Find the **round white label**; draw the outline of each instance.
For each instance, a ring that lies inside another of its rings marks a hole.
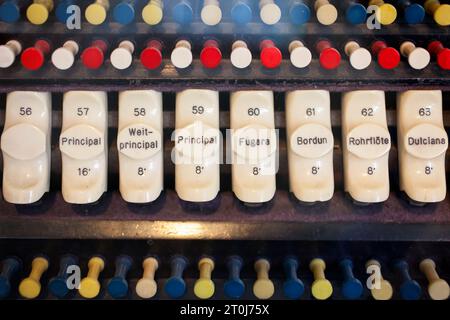
[[[235,130],[232,135],[232,150],[243,159],[254,160],[262,160],[267,158],[277,151],[277,139],[276,130],[268,128],[262,125],[248,125],[248,126]]]
[[[93,127],[88,125],[81,124],[71,127],[63,132],[62,132],[59,140],[61,152],[75,159],[84,160],[93,158],[104,152],[105,138],[100,131]]]
[[[322,125],[312,123],[303,125],[296,129],[293,133],[290,140],[290,144],[293,151],[301,157],[313,159],[322,157],[331,151],[333,147],[334,143],[333,135],[330,129]]]
[[[20,160],[30,160],[37,157],[46,151],[46,135],[37,127],[31,124],[21,123],[23,124],[18,124],[7,129],[3,134],[1,138],[1,149],[11,157]]]
[[[183,163],[195,164],[202,163],[210,158],[215,158],[219,157],[221,136],[220,130],[207,125],[199,121],[197,121],[185,127],[175,130],[173,137],[175,144],[175,149],[183,159]]]
[[[124,128],[118,133],[117,144],[118,151],[131,158],[137,160],[147,159],[152,157],[161,150],[161,136],[160,132],[145,124],[134,124]]]
[[[406,134],[404,139],[404,143],[406,151],[413,156],[422,159],[432,159],[440,155],[446,151],[448,147],[448,137],[446,131],[439,127],[432,124],[424,123],[425,124],[420,124],[410,129]]]
[[[362,159],[377,159],[389,152],[391,145],[390,135],[387,129],[379,125],[369,123],[367,124],[363,124],[356,127],[350,131],[347,137],[347,149],[356,156]]]

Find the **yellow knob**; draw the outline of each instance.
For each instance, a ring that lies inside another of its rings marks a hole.
[[[383,278],[381,272],[381,264],[376,260],[371,260],[367,262],[366,267],[367,268],[374,266],[378,267],[380,271],[380,277],[379,281],[378,286],[374,286],[374,288],[371,288],[371,293],[372,297],[376,300],[389,300],[392,298],[393,294],[393,288],[390,282],[384,279]]]
[[[30,22],[31,23],[37,25],[41,25],[45,23],[48,19],[49,15],[49,12],[52,11],[53,7],[53,1],[51,0],[34,0],[32,4],[27,8],[26,14],[27,18]]]
[[[312,285],[312,294],[316,299],[321,300],[325,300],[332,296],[333,288],[331,282],[325,278],[325,273],[324,273],[326,266],[325,261],[321,259],[317,258],[310,261],[310,269],[313,273],[314,277],[314,281]]]
[[[428,14],[433,15],[433,17],[436,23],[442,26],[449,26],[450,24],[450,5],[448,4],[441,4],[439,0],[427,0],[425,3],[425,8]]]
[[[109,1],[107,0],[96,0],[95,2],[89,5],[86,9],[85,13],[85,17],[88,22],[93,25],[100,25],[106,20],[107,12],[109,8]]]
[[[215,287],[214,283],[211,279],[211,275],[215,265],[213,260],[209,258],[204,258],[199,261],[198,266],[200,273],[199,279],[195,282],[194,289],[194,293],[198,298],[203,299],[208,299],[213,296],[215,291]]]
[[[157,270],[159,265],[158,260],[153,257],[149,257],[144,260],[142,265],[144,270],[143,276],[137,283],[136,288],[136,292],[138,296],[142,298],[147,299],[151,298],[156,295],[157,291],[157,284],[154,278],[156,270]]]
[[[378,7],[375,13],[377,21],[381,24],[384,25],[389,25],[396,21],[397,16],[397,12],[396,8],[392,5],[388,3],[386,3],[382,0],[372,0],[369,2],[369,6],[373,5],[378,6]]]
[[[265,300],[266,299],[270,299],[273,295],[275,291],[274,284],[269,278],[270,262],[265,259],[258,259],[254,265],[255,270],[257,274],[257,279],[253,286],[253,292],[255,296],[259,299]]]
[[[97,297],[100,291],[101,287],[100,283],[98,279],[101,271],[103,271],[105,263],[101,257],[96,256],[91,258],[88,263],[88,268],[89,270],[87,275],[80,283],[79,292],[82,297],[90,299]]]
[[[33,299],[39,296],[41,289],[40,278],[41,280],[42,274],[49,268],[49,263],[47,259],[43,257],[36,257],[32,262],[32,268],[29,277],[22,280],[19,286],[19,292],[22,297],[29,299]]]
[[[145,23],[149,24],[150,25],[155,25],[159,24],[162,20],[163,16],[163,5],[162,1],[158,0],[152,0],[143,8],[142,13],[142,17]]]
[[[450,288],[448,283],[444,280],[440,278],[436,270],[435,262],[431,259],[426,259],[421,262],[419,266],[420,270],[424,273],[426,277],[429,282],[428,288],[428,292],[430,296],[433,300],[445,300],[449,298],[450,294]]]

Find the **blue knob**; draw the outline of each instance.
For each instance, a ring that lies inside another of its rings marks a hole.
[[[287,257],[284,261],[284,268],[286,275],[286,280],[283,285],[283,288],[285,296],[291,299],[299,299],[303,295],[304,291],[304,285],[302,281],[297,277],[297,272],[299,265],[298,260],[293,257]]]
[[[20,8],[17,1],[15,0],[5,0],[0,6],[0,20],[9,23],[13,23],[19,20],[20,16]]]
[[[116,299],[125,297],[128,292],[128,283],[126,279],[128,273],[133,263],[132,258],[126,255],[121,255],[116,258],[115,267],[116,267],[114,276],[109,282],[107,288],[108,292],[110,296]]]
[[[11,287],[10,281],[13,275],[19,271],[22,267],[22,261],[15,257],[10,257],[3,260],[2,266],[2,270],[0,274],[0,299],[2,299],[8,297],[10,293]]]
[[[69,6],[74,5],[74,1],[70,0],[61,0],[57,5],[55,11],[56,16],[59,22],[66,23],[70,15],[72,15],[72,12],[68,13],[67,11]]]
[[[48,288],[52,295],[58,298],[64,298],[68,294],[70,289],[67,286],[67,281],[69,274],[67,270],[69,266],[76,265],[78,264],[78,260],[74,255],[67,254],[62,257],[60,261],[60,268],[58,274],[53,278],[49,281]]]
[[[240,0],[235,0],[232,6],[231,11],[231,17],[233,21],[237,24],[243,25],[248,23],[251,22],[252,18],[252,9],[249,2],[248,1]]]
[[[411,1],[407,0],[399,0],[397,1],[399,5],[403,10],[406,23],[411,24],[417,24],[422,23],[425,17],[425,10],[423,6],[417,3],[411,3]]]
[[[178,3],[173,6],[172,11],[172,15],[174,20],[178,23],[182,25],[190,24],[193,20],[193,9],[192,5],[189,1],[185,0],[179,0]]]
[[[134,20],[135,16],[135,12],[134,5],[133,1],[127,0],[126,0],[119,2],[114,8],[113,13],[113,17],[116,22],[125,25],[130,23]]]
[[[237,299],[242,297],[245,291],[245,286],[244,282],[240,278],[240,274],[243,264],[243,259],[238,256],[232,256],[228,258],[227,265],[229,272],[229,276],[228,280],[224,283],[224,292],[228,297]]]
[[[340,266],[344,275],[344,281],[342,285],[342,292],[343,296],[347,299],[359,299],[363,292],[363,287],[360,281],[354,277],[353,270],[353,262],[349,259],[345,259],[340,262]]]
[[[405,300],[417,300],[421,298],[422,292],[421,286],[414,280],[410,277],[408,264],[405,260],[400,260],[395,263],[395,267],[400,274],[402,278],[402,283],[400,287],[400,293],[401,297]]]
[[[291,0],[291,5],[289,10],[289,14],[291,22],[296,25],[301,25],[309,21],[310,17],[310,10],[307,4],[306,4],[301,0],[293,0],[292,2]]]
[[[185,294],[186,290],[186,285],[183,279],[183,273],[186,267],[187,267],[188,261],[185,257],[177,255],[177,256],[172,257],[171,262],[171,277],[167,281],[164,288],[165,291],[168,296],[175,299],[180,298]]]
[[[346,20],[350,23],[356,25],[365,23],[367,18],[367,14],[366,7],[363,5],[359,3],[354,2],[350,2],[347,8],[346,13]]]

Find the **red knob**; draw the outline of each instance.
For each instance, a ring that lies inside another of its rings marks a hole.
[[[162,47],[162,43],[156,40],[152,40],[148,42],[147,46],[141,53],[140,58],[142,65],[148,69],[153,70],[159,68],[162,62],[162,52],[161,54]]]
[[[91,69],[97,69],[101,67],[104,61],[104,56],[106,52],[108,47],[106,42],[102,40],[96,40],[92,42],[90,47],[86,48],[83,52],[81,56],[82,62],[86,68]]]
[[[436,56],[437,62],[440,67],[445,70],[450,70],[450,49],[444,47],[442,43],[439,41],[434,41],[430,43],[428,47],[428,51],[432,54]]]
[[[204,43],[204,46],[200,54],[200,59],[202,63],[205,68],[213,69],[218,67],[221,62],[222,56],[221,52],[219,48],[218,42],[214,40],[209,40]]]
[[[277,48],[272,40],[263,40],[260,44],[261,53],[260,54],[260,59],[263,66],[269,69],[273,69],[278,67],[281,63],[282,59],[282,55],[281,51]]]
[[[317,43],[316,48],[317,51],[319,55],[319,61],[321,65],[324,69],[330,70],[338,68],[340,64],[341,60],[341,56],[338,50],[332,47],[331,43],[327,40],[322,40]]]
[[[33,47],[28,48],[24,50],[21,56],[21,62],[24,67],[29,70],[37,70],[41,68],[45,61],[45,57],[50,51],[50,45],[47,41],[43,40],[37,40]]]
[[[388,47],[384,41],[375,41],[372,45],[372,53],[377,56],[378,64],[384,69],[390,70],[396,68],[399,64],[401,59],[400,54],[396,49],[392,47]]]

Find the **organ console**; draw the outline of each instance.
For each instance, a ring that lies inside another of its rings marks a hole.
[[[450,198],[447,194],[447,166],[450,90],[450,5],[447,1],[361,0],[145,0],[2,0],[0,10],[0,299],[99,299],[199,300],[206,305],[213,299],[259,299],[262,303],[280,300],[445,300],[450,296],[448,247]]]

